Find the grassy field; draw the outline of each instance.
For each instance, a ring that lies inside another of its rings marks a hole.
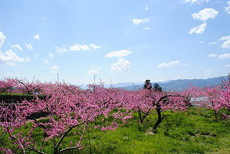
[[[33,96],[31,94],[27,94],[19,93],[11,93],[4,92],[0,93],[0,95],[9,95],[22,96]]]
[[[137,114],[134,114],[134,119],[130,119],[128,123],[113,131],[104,131],[93,129],[88,129],[84,137],[82,145],[85,145],[84,149],[80,150],[73,150],[65,153],[217,153],[226,154],[230,153],[230,119],[221,119],[221,115],[217,121],[215,121],[213,111],[209,109],[204,109],[190,108],[189,111],[177,113],[169,112],[165,113],[167,116],[160,125],[156,134],[152,133],[150,131],[157,117],[154,113],[145,120],[144,124],[140,125],[138,124],[138,120]],[[64,147],[68,146],[70,141],[76,142],[79,137],[72,132],[63,142],[61,147]],[[0,144],[12,148],[14,148],[7,136],[3,134],[0,138]],[[42,146],[42,140],[44,133],[37,129],[34,135],[38,144]],[[52,142],[46,142],[43,146],[45,151],[48,153],[52,153]],[[30,129],[29,125],[22,128],[23,132]]]

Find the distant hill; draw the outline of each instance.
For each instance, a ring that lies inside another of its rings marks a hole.
[[[205,79],[183,79],[173,80],[168,82],[160,83],[162,82],[157,83],[166,91],[171,90],[183,90],[188,88],[192,85],[198,87],[203,87],[214,86],[222,83],[222,79],[227,79],[227,76],[219,76],[221,77],[217,77]],[[133,85],[135,84],[128,86],[120,86],[119,88],[127,90],[135,90],[142,89],[144,85],[145,84]],[[154,85],[154,83],[151,84]],[[115,87],[117,87],[116,84]]]
[[[119,83],[113,84],[112,87],[116,88],[125,87],[129,87],[130,86],[131,87],[136,85],[140,85],[144,82],[129,82],[125,83]],[[110,84],[106,84],[104,85],[106,88],[110,88],[111,86]]]

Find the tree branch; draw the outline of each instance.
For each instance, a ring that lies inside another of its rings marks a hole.
[[[59,153],[62,153],[68,150],[79,148],[84,135],[86,128],[86,127],[85,125],[83,132],[77,145],[78,146],[73,147],[69,147],[61,150],[60,151]]]
[[[25,84],[19,80],[17,81],[24,86],[27,90],[27,93],[30,94],[31,94],[31,92]]]
[[[68,133],[74,128],[83,124],[83,123],[86,121],[82,122],[77,125],[71,127],[64,133],[59,141],[55,147],[56,148],[58,148],[61,143]]]
[[[23,151],[23,154],[25,154],[26,153],[23,145],[18,139],[13,136],[12,135],[9,131],[8,127],[7,130],[7,131],[10,137],[15,140],[19,143]]]
[[[40,154],[47,154],[47,153],[37,150],[33,148],[28,147],[29,150],[36,152]]]

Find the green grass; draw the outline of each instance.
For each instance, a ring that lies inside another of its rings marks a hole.
[[[82,151],[74,150],[66,152],[67,153],[122,153],[176,153],[219,153],[223,154],[230,153],[230,120],[228,119],[222,120],[220,115],[218,121],[215,121],[212,109],[203,109],[199,110],[196,108],[190,108],[189,111],[177,113],[173,113],[169,111],[164,114],[168,115],[159,126],[157,134],[149,133],[153,125],[157,118],[156,114],[153,113],[145,120],[143,125],[138,125],[138,114],[134,113],[134,119],[130,119],[127,124],[121,126],[114,131],[102,131],[94,129],[88,129],[84,137],[82,145],[86,145]],[[70,141],[76,142],[79,137],[72,132],[71,132],[63,142],[62,147],[68,146]],[[11,148],[14,148],[6,134],[4,137],[0,137],[0,145],[3,144]],[[41,140],[44,133],[37,129],[34,136],[38,144],[42,144]],[[52,154],[52,142],[50,141],[43,145],[45,151]],[[25,131],[30,129],[30,126],[25,126],[21,130]]]
[[[13,93],[4,92],[0,93],[0,95],[13,96],[33,96],[33,94],[19,93]],[[39,97],[43,97],[47,95],[38,95]]]
[[[33,96],[31,94],[27,94],[19,93],[13,93],[4,92],[0,93],[0,95],[4,95],[17,96]]]

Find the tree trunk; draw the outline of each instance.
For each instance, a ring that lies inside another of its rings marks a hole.
[[[215,121],[217,121],[217,112],[215,111],[214,110],[215,114]]]
[[[153,132],[156,133],[157,129],[157,128],[162,121],[163,117],[162,119],[161,110],[161,109],[162,108],[158,107],[156,109],[158,117],[158,119],[154,126],[153,127]]]
[[[139,120],[142,125],[143,123],[143,121],[140,109],[138,111],[139,116]]]

